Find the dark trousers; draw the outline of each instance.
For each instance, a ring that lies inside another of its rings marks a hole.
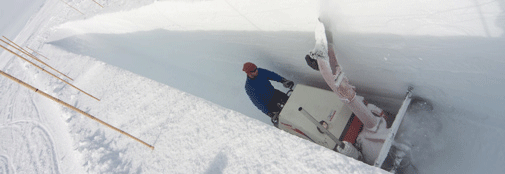
[[[272,113],[273,112],[280,112],[281,110],[282,109],[278,106],[278,102],[279,103],[284,105],[287,101],[289,97],[284,93],[276,89],[271,100],[267,105],[268,110]]]

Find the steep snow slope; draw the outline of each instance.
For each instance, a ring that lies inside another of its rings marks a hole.
[[[305,65],[303,57],[313,45],[312,23],[319,16],[331,25],[339,61],[353,83],[363,95],[394,112],[398,104],[375,96],[400,98],[408,85],[416,86],[415,93],[433,104],[433,112],[411,112],[404,122],[398,142],[413,144],[412,161],[421,173],[499,173],[504,170],[505,152],[500,146],[505,142],[503,108],[505,96],[500,87],[505,86],[503,55],[504,4],[500,1],[362,1],[320,1],[321,5],[303,1],[287,4],[256,1],[249,4],[239,1],[162,1],[133,10],[104,14],[122,9],[130,9],[149,2],[103,1],[108,8],[102,10],[91,2],[79,1],[74,4],[87,14],[83,17],[57,1],[48,1],[37,17],[36,24],[28,24],[15,41],[34,47],[51,57],[50,63],[76,79],[76,85],[104,100],[98,103],[55,80],[26,65],[3,52],[0,67],[26,80],[40,84],[41,88],[70,102],[164,149],[148,155],[139,144],[56,105],[45,107],[25,107],[31,103],[36,106],[45,101],[17,87],[14,83],[3,80],[1,85],[10,87],[2,96],[2,117],[11,118],[2,125],[8,135],[25,135],[30,132],[49,132],[32,135],[43,139],[45,150],[50,165],[39,165],[35,161],[26,166],[16,161],[34,156],[37,150],[24,148],[7,151],[3,147],[31,147],[28,135],[18,141],[13,138],[3,142],[16,142],[2,145],[2,161],[8,172],[20,167],[29,171],[59,171],[118,172],[226,172],[235,173],[239,171],[320,172],[372,172],[370,168],[346,159],[304,141],[296,140],[263,124],[251,123],[256,121],[234,116],[240,114],[230,111],[224,111],[179,91],[125,71],[124,69],[168,85],[268,123],[268,119],[249,102],[243,91],[244,74],[240,71],[244,61],[252,61],[300,83],[326,87],[320,76]],[[34,116],[35,124],[23,124],[23,129],[4,125],[21,124],[15,121]],[[69,129],[49,129],[63,120],[70,125]],[[51,148],[50,144],[63,144],[77,149],[61,147]],[[290,146],[291,141],[306,147],[295,148]],[[253,129],[252,133],[242,132],[244,126]],[[173,149],[184,149],[182,153],[173,154]],[[165,163],[181,164],[174,169]],[[64,165],[83,160],[79,165]],[[226,141],[238,142],[243,144],[222,143]],[[29,151],[18,157],[13,154]]]
[[[88,56],[75,54],[47,44],[47,39],[55,33],[52,27],[72,19],[81,18],[79,14],[57,0],[48,0],[37,14],[13,40],[24,47],[29,46],[48,58],[47,63],[75,79],[72,84],[101,99],[99,102],[85,95],[6,52],[2,53],[0,64],[1,69],[49,94],[57,97],[152,144],[156,147],[154,151],[81,115],[44,98],[3,77],[0,78],[1,91],[0,114],[0,173],[254,173],[380,173],[384,171],[345,157],[329,150],[276,129],[261,122],[160,83],[104,63]],[[99,13],[96,4],[90,1],[74,1],[69,3],[87,15]],[[98,1],[113,9],[127,9],[146,2],[114,1]]]
[[[376,97],[401,98],[408,86],[415,86],[415,95],[429,101],[435,109],[429,113],[411,113],[402,128],[403,132],[398,141],[413,144],[412,160],[422,173],[464,173],[484,170],[493,174],[504,170],[499,164],[505,161],[498,143],[486,143],[495,141],[503,142],[504,129],[500,127],[505,121],[503,114],[504,97],[501,87],[505,87],[503,54],[504,41],[503,34],[503,4],[495,1],[447,1],[443,3],[432,1],[406,2],[393,0],[376,2],[366,1],[321,1],[321,19],[329,24],[328,28],[332,31],[339,60],[350,79],[362,95],[393,112],[398,108],[398,101]],[[166,20],[166,18],[141,20],[127,16],[154,16],[162,14],[166,16],[179,13],[214,14],[206,12],[159,10],[169,6],[162,2],[123,14],[110,14],[87,20],[71,22],[58,27],[59,33],[67,38],[50,43],[72,52],[96,57],[110,64],[118,66],[186,91],[268,123],[268,119],[251,104],[243,92],[243,82],[246,76],[239,70],[243,62],[252,61],[297,82],[326,88],[318,74],[306,66],[303,57],[313,46],[312,29],[307,29],[315,19],[303,18],[295,21],[300,27],[285,29],[291,32],[277,32],[279,26],[269,20],[257,21],[248,19],[261,13],[239,13],[229,16],[236,16],[247,25],[241,27],[233,26],[216,29],[227,16],[212,16],[216,23],[209,23],[207,18],[173,26],[173,22],[155,22],[151,25],[151,20]],[[140,26],[120,25],[133,33],[117,32],[111,35],[110,30],[101,29],[85,31],[78,29],[112,19],[119,21],[143,21]],[[198,31],[203,25],[208,26],[210,31]],[[112,48],[120,48],[130,51],[125,54]],[[305,10],[303,16],[310,16],[309,10]],[[222,8],[229,9],[229,4],[223,4]],[[253,26],[270,26],[258,29]],[[136,45],[121,45],[132,42]],[[147,13],[152,15],[138,15]]]

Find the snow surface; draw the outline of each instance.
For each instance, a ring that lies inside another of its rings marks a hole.
[[[137,142],[41,96],[5,78],[0,78],[0,109],[0,173],[380,173],[384,171],[367,165],[272,127],[267,117],[254,107],[245,94],[243,87],[246,78],[241,69],[244,62],[251,61],[262,67],[272,70],[293,81],[327,89],[322,77],[306,65],[303,57],[314,45],[313,31],[318,17],[331,24],[338,59],[352,83],[356,85],[359,93],[392,112],[396,110],[407,86],[415,86],[415,96],[421,97],[433,105],[433,111],[413,108],[406,117],[397,140],[412,145],[411,162],[421,173],[503,173],[505,169],[504,130],[505,81],[504,56],[505,2],[481,0],[416,1],[406,2],[399,0],[373,1],[366,0],[348,1],[273,1],[269,0],[155,1],[150,0],[128,1],[97,0],[105,9],[88,0],[75,0],[67,2],[81,11],[84,16],[59,0],[47,0],[34,3],[26,1],[2,2],[0,33],[24,47],[28,46],[50,59],[45,61],[74,79],[74,85],[101,99],[97,101],[50,76],[4,51],[0,54],[0,66],[2,70],[155,146],[154,152]],[[27,7],[15,11],[20,6]]]

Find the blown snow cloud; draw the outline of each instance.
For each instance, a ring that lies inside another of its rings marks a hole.
[[[315,20],[318,16],[317,12],[318,4],[311,1],[304,0],[286,1],[271,1],[267,0],[243,1],[214,0],[216,1],[198,1],[194,2],[178,1],[158,1],[146,6],[141,7],[130,11],[123,11],[95,16],[89,19],[68,22],[54,28],[59,34],[57,33],[58,38],[71,36],[77,34],[98,33],[109,34],[113,33],[117,34],[128,33],[158,29],[162,29],[174,31],[230,31],[301,31],[312,32],[315,25]]]

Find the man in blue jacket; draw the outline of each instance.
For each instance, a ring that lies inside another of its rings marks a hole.
[[[288,98],[286,94],[274,88],[270,82],[270,80],[276,81],[282,83],[284,87],[289,88],[293,87],[294,83],[271,71],[261,68],[257,68],[257,66],[250,62],[246,62],[243,67],[243,71],[247,74],[247,78],[245,86],[246,92],[251,100],[257,108],[267,115],[272,118],[277,117],[281,110],[277,104],[280,103],[285,104]],[[271,120],[275,124],[274,119]]]

